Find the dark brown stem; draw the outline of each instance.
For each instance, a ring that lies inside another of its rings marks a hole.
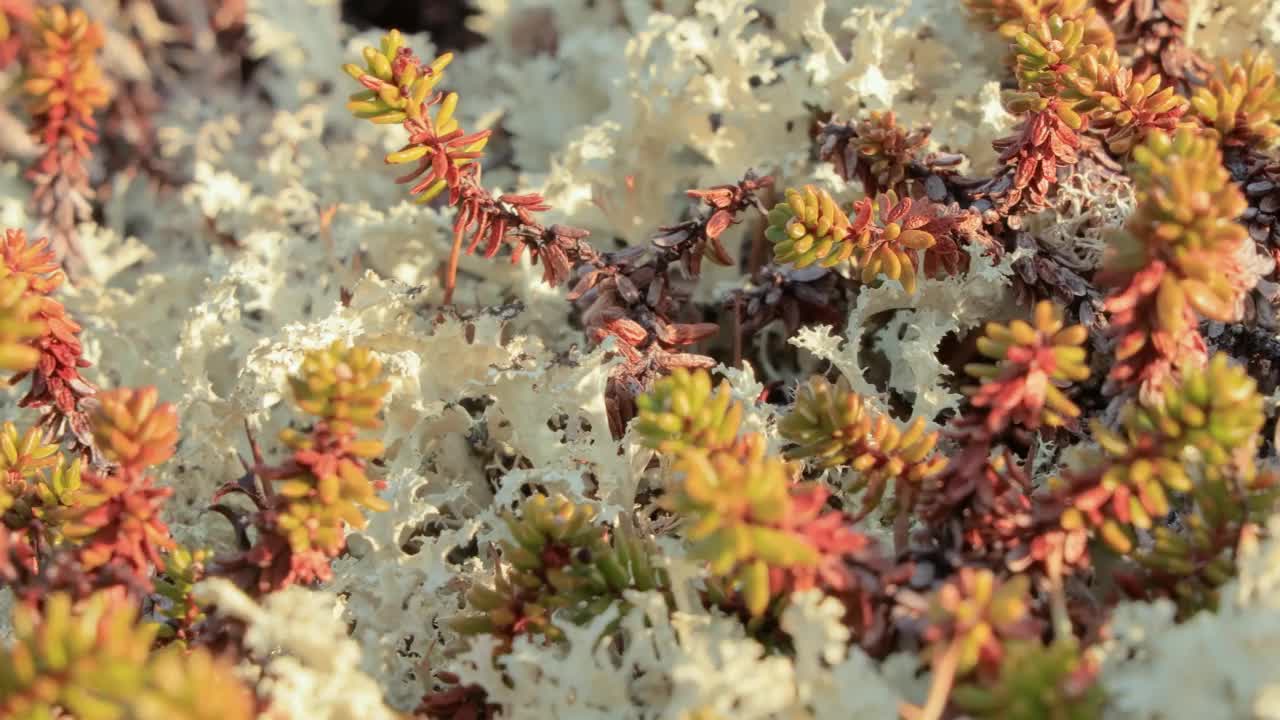
[[[909,541],[909,515],[905,509],[899,508],[894,521],[893,531],[894,547],[895,555],[901,556],[906,551]]]
[[[735,297],[733,304],[733,366],[738,369],[742,369],[743,353],[743,341],[742,318],[741,297]]]

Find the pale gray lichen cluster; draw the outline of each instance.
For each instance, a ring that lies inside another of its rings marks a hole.
[[[607,516],[635,503],[650,455],[629,439],[611,440],[602,397],[611,356],[588,347],[562,294],[540,284],[538,268],[464,257],[456,302],[471,309],[462,320],[439,314],[438,267],[448,253],[450,217],[442,211],[408,204],[380,160],[397,139],[347,115],[339,67],[378,36],[342,24],[338,0],[249,0],[250,52],[265,62],[267,99],[197,85],[158,118],[160,150],[182,179],[178,190],[159,193],[139,180],[113,178],[102,224],[80,230],[94,282],[66,294],[67,306],[80,321],[93,378],[105,385],[154,385],[180,412],[183,442],[160,476],[176,493],[166,519],[184,544],[226,547],[230,529],[203,509],[213,488],[239,474],[245,421],[268,440],[288,419],[286,378],[306,352],[342,338],[371,348],[384,362],[392,385],[384,425],[388,512],[375,515],[335,566],[334,582],[318,591],[292,589],[257,607],[224,583],[208,583],[199,592],[251,626],[249,644],[272,671],[271,699],[295,718],[387,718],[416,704],[428,686],[426,666],[478,682],[511,718],[682,718],[889,718],[903,699],[919,703],[928,684],[911,657],[895,656],[878,666],[853,647],[833,601],[802,595],[782,618],[795,658],[769,654],[735,621],[648,594],[567,633],[568,643],[548,647],[521,639],[494,669],[485,637],[466,645],[437,621],[456,612],[467,583],[484,575],[488,546],[505,532],[497,517],[526,484],[601,502]],[[993,161],[990,143],[1012,125],[999,103],[997,41],[965,24],[950,0],[476,0],[475,28],[489,40],[455,60],[449,80],[464,97],[463,125],[477,129],[502,125],[511,135],[512,167],[485,173],[487,186],[544,192],[558,220],[587,228],[601,242],[644,243],[653,229],[682,216],[685,189],[735,181],[750,167],[776,175],[779,187],[810,181],[847,202],[856,190],[811,160],[808,104],[848,117],[864,109],[894,109],[903,125],[930,124],[934,142],[971,155],[978,171]],[[1118,610],[1103,676],[1114,718],[1280,717],[1280,545],[1272,539],[1249,557],[1218,612],[1175,626],[1166,604],[1129,604]],[[934,420],[961,399],[939,382],[947,371],[934,353],[944,336],[974,328],[1009,304],[1010,265],[974,257],[972,272],[950,280],[926,280],[909,296],[893,281],[861,294],[845,327],[810,328],[791,340],[813,366],[830,362],[875,403],[909,390],[915,415]],[[1199,1],[1192,41],[1210,53],[1249,39],[1280,44],[1280,8],[1250,0]],[[1121,222],[1131,203],[1121,192],[1104,212],[1069,201],[1042,219],[1096,243],[1096,229]],[[899,314],[872,342],[895,363],[886,388],[867,380],[859,354],[863,321],[891,310]],[[0,218],[5,226],[27,226],[18,167],[0,167]],[[736,394],[752,408],[763,382],[790,378],[784,369],[763,366],[729,374]],[[734,269],[712,269],[699,288],[706,301],[741,282]],[[630,640],[620,655],[599,640],[614,620]],[[747,425],[771,433],[771,418],[758,407]],[[681,571],[679,546],[663,544],[676,578]],[[408,44],[430,57],[430,37],[408,37]],[[724,236],[732,253],[743,241],[740,227]],[[537,54],[551,37],[557,57]],[[770,28],[757,21],[760,10],[777,19]]]

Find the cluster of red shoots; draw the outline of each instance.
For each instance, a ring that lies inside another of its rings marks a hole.
[[[453,54],[445,54],[429,64],[422,62],[410,48],[403,46],[400,34],[394,30],[384,38],[380,49],[366,48],[367,69],[348,64],[345,70],[367,90],[352,96],[350,110],[379,124],[400,123],[409,135],[405,147],[387,156],[387,163],[417,163],[413,169],[396,180],[400,183],[412,183],[408,191],[421,203],[447,192],[448,204],[457,209],[453,225],[453,243],[444,276],[444,303],[452,302],[459,259],[467,235],[471,238],[465,249],[471,255],[484,243],[484,257],[494,257],[505,244],[513,245],[512,262],[518,262],[526,250],[544,266],[544,279],[553,286],[563,282],[582,253],[592,253],[583,241],[587,231],[558,225],[544,226],[534,214],[551,209],[537,193],[494,195],[481,185],[481,158],[491,130],[465,133],[454,116],[458,95],[433,91]]]
[[[22,87],[28,98],[27,109],[31,116],[35,135],[43,150],[28,172],[28,178],[34,183],[33,202],[52,240],[52,247],[58,259],[75,273],[85,269],[75,241],[76,223],[90,219],[92,193],[86,163],[98,138],[94,112],[108,104],[107,90],[96,61],[96,55],[104,42],[103,30],[81,10],[68,11],[57,5],[36,10],[33,20],[24,30],[26,37],[21,58],[26,77]]]
[[[8,229],[0,245],[4,264],[11,273],[26,278],[27,294],[40,298],[36,318],[45,329],[32,345],[39,351],[39,360],[33,369],[18,374],[11,381],[15,384],[29,377],[32,384],[18,405],[38,409],[42,416],[41,425],[50,436],[60,438],[69,433],[71,441],[79,451],[89,452],[92,448],[87,412],[88,401],[96,390],[79,372],[91,364],[84,358],[79,335],[81,328],[67,313],[65,307],[52,295],[66,279],[48,239],[42,238],[32,244],[22,230]]]

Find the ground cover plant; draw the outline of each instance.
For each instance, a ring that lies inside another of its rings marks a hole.
[[[7,378],[0,438],[0,717],[33,720],[532,718],[1160,719],[1280,717],[1280,270],[1280,9],[1247,0],[482,0],[467,3],[312,0],[112,0],[69,4],[0,0],[0,72],[10,90],[0,105],[0,367]]]

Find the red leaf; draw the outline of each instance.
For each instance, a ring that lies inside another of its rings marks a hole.
[[[722,209],[715,212],[706,224],[706,236],[713,240],[717,238],[732,224],[733,218],[733,214],[727,210]]]

